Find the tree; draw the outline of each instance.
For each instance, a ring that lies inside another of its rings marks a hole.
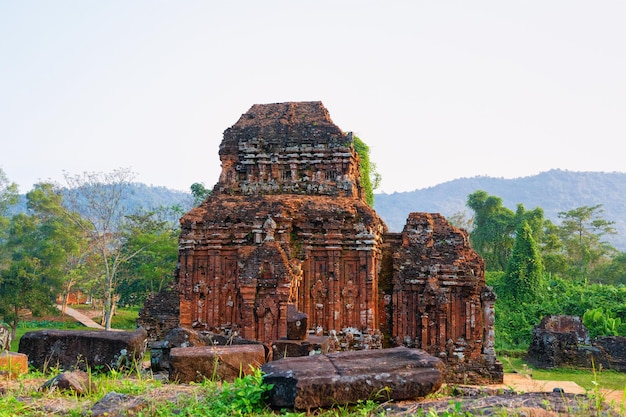
[[[194,197],[194,205],[197,206],[199,205],[207,198],[212,194],[212,190],[205,187],[204,183],[200,183],[196,182],[190,186],[192,196]]]
[[[599,267],[597,271],[594,271],[594,275],[590,278],[595,281],[607,284],[618,285],[626,285],[626,252],[623,252],[612,258],[608,264]]]
[[[63,207],[61,194],[50,183],[39,183],[26,195],[27,203],[27,212],[18,214],[12,217],[6,245],[11,261],[9,267],[2,271],[2,279],[0,283],[0,313],[10,322],[14,332],[19,319],[19,309],[29,309],[36,315],[43,311],[54,309],[55,299],[72,266],[68,260],[80,250],[81,231],[70,219]]]
[[[526,221],[523,221],[517,229],[516,234],[515,244],[504,275],[505,285],[508,294],[517,301],[524,302],[532,302],[536,300],[543,287],[543,276],[544,272],[541,257],[535,241],[532,236],[532,230]]]
[[[358,137],[354,136],[353,139],[354,148],[359,156],[359,164],[361,176],[361,184],[364,190],[366,200],[367,204],[373,207],[374,203],[374,192],[379,186],[382,178],[376,169],[376,164],[370,160],[370,147]]]
[[[123,250],[125,242],[123,231],[123,224],[128,213],[121,200],[135,175],[128,168],[119,168],[110,173],[86,172],[82,174],[72,175],[65,173],[65,179],[69,187],[67,194],[68,205],[72,212],[80,213],[85,222],[75,219],[75,223],[81,227],[87,234],[100,259],[101,273],[103,277],[102,288],[104,304],[103,309],[103,322],[105,329],[109,330],[111,326],[111,319],[114,312],[117,277],[120,266],[138,253],[128,253]]]
[[[7,217],[8,213],[8,209],[19,201],[18,185],[14,183],[10,183],[3,170],[0,167],[0,270],[8,266],[6,264],[8,257],[5,246],[10,219]]]
[[[506,267],[507,262],[514,243],[515,219],[515,214],[503,205],[501,197],[489,196],[485,191],[479,190],[468,196],[467,206],[475,212],[473,228],[470,234],[470,240],[473,247],[484,259],[486,264],[486,269],[493,271],[503,271]]]
[[[161,209],[128,216],[124,229],[125,243],[123,251],[128,256],[134,253],[137,254],[121,267],[118,289],[121,304],[134,305],[142,304],[149,294],[159,292],[172,280],[178,256],[178,243],[179,229],[178,224],[171,221],[170,209],[162,208]]]
[[[565,212],[559,212],[558,216],[562,219],[559,230],[564,252],[573,266],[571,276],[579,278],[588,278],[593,269],[609,262],[611,257],[618,252],[609,244],[601,240],[606,234],[615,234],[613,227],[614,222],[602,218],[602,204],[593,206],[584,206]]]

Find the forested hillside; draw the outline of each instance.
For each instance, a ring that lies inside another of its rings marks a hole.
[[[578,172],[559,170],[551,170],[534,176],[512,179],[486,177],[461,178],[432,187],[408,192],[401,192],[390,194],[375,194],[375,208],[387,224],[391,231],[401,231],[410,212],[436,212],[448,217],[464,211],[468,219],[473,213],[466,205],[468,195],[480,189],[491,195],[501,198],[505,207],[514,210],[520,202],[528,211],[540,206],[543,210],[546,218],[558,224],[558,213],[584,206],[591,206],[602,204],[604,219],[616,222],[614,226],[618,233],[608,238],[610,243],[621,251],[626,251],[626,173]],[[133,183],[126,196],[125,205],[131,213],[138,207],[150,208],[178,206],[185,212],[193,206],[193,197],[191,193],[138,183]],[[13,212],[25,211],[25,199],[22,195],[22,202],[13,208]]]
[[[464,211],[467,218],[471,217],[472,212],[466,205],[468,195],[478,190],[482,190],[503,200],[503,205],[513,211],[520,202],[528,211],[540,206],[544,211],[546,218],[558,224],[558,213],[584,206],[594,206],[601,203],[605,220],[614,221],[617,234],[606,239],[620,251],[626,251],[626,173],[578,172],[559,170],[551,170],[534,176],[512,179],[485,177],[461,178],[432,187],[408,192],[375,195],[375,208],[388,225],[391,231],[401,231],[410,212],[438,212],[448,217]]]
[[[139,210],[151,210],[163,207],[171,208],[175,206],[179,208],[182,213],[187,211],[193,206],[194,198],[190,192],[169,189],[162,186],[151,186],[140,183],[132,183],[124,195],[124,205],[129,213],[133,213]],[[10,213],[14,214],[20,212],[26,211],[26,196],[21,194],[19,203],[11,208]]]

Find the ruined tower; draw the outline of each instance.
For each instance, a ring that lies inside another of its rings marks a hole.
[[[269,343],[287,336],[287,310],[293,306],[307,315],[309,330],[325,333],[356,329],[364,335],[383,334],[386,345],[403,344],[422,348],[446,361],[450,366],[449,380],[500,380],[493,352],[493,294],[485,285],[483,260],[470,248],[466,232],[453,227],[439,214],[411,213],[403,233],[389,233],[383,221],[365,201],[359,169],[359,158],[354,148],[352,135],[344,133],[333,123],[321,102],[290,102],[252,106],[233,126],[226,130],[219,151],[223,171],[210,197],[182,217],[176,287],[179,298],[181,326],[223,333],[236,332],[243,337]]]

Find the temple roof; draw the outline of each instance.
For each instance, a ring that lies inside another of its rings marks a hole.
[[[340,145],[346,143],[346,135],[332,121],[327,110],[320,100],[309,102],[291,102],[267,104],[255,104],[231,127],[224,132],[224,138],[220,146],[220,154],[237,152],[239,143],[249,141],[258,140],[265,145],[291,146],[309,143],[313,145],[326,144],[335,144]]]

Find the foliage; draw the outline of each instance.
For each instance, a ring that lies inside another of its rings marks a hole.
[[[588,310],[583,315],[582,320],[589,333],[589,336],[593,338],[599,336],[620,336],[620,327],[623,321],[618,317],[613,317],[605,312],[601,306],[597,308]]]
[[[594,372],[587,369],[560,368],[550,369],[541,369],[528,365],[522,358],[500,357],[506,372],[510,372],[524,374],[526,369],[532,374],[532,378],[536,380],[553,381],[572,381],[587,390],[591,390],[598,386],[598,385],[606,389],[620,391],[624,390],[625,386],[624,374],[613,370],[607,370],[605,369],[600,372]]]
[[[124,305],[142,305],[149,294],[161,291],[172,279],[176,265],[178,253],[178,243],[179,225],[169,220],[172,216],[168,213],[173,209],[160,209],[126,216],[126,220],[123,226],[123,235],[125,242],[121,252],[129,259],[120,267],[117,291],[120,297],[119,304]]]
[[[505,281],[506,295],[518,301],[522,301],[531,302],[535,300],[543,289],[543,268],[542,261],[535,242],[533,238],[531,229],[527,222],[524,220],[517,229],[515,243],[511,256],[508,262],[504,277]]]
[[[63,208],[61,194],[49,183],[35,184],[35,188],[26,195],[28,212],[14,215],[11,220],[4,249],[10,256],[11,262],[0,274],[0,316],[10,323],[14,334],[19,318],[19,309],[29,309],[36,314],[54,308],[55,299],[74,266],[72,259],[82,251],[82,237],[80,228],[69,220],[69,213]]]
[[[370,160],[370,149],[368,145],[356,136],[353,136],[353,142],[355,150],[359,156],[359,164],[361,176],[361,184],[364,190],[366,200],[367,204],[373,207],[374,203],[374,190],[378,188],[381,180],[381,175],[376,170],[376,164]]]
[[[600,266],[594,271],[590,277],[590,281],[601,282],[606,284],[621,285],[626,285],[626,252],[622,252],[615,256],[607,263]]]
[[[602,306],[605,315],[620,320],[622,324],[617,327],[620,335],[626,335],[626,303],[626,287],[620,287],[595,283],[586,283],[556,276],[546,276],[543,290],[534,302],[519,302],[510,297],[498,297],[495,307],[496,313],[495,329],[496,335],[496,349],[527,349],[531,340],[533,327],[538,325],[543,317],[550,315],[562,314],[583,317],[585,312]],[[502,294],[506,293],[504,273],[487,272],[486,277],[488,285],[492,286],[497,294]]]
[[[212,194],[212,190],[205,187],[204,183],[200,183],[196,182],[190,186],[191,193],[194,199],[194,206],[198,206],[207,198]]]
[[[602,205],[584,206],[558,214],[562,221],[559,229],[564,250],[573,266],[571,276],[578,278],[588,277],[593,268],[606,262],[616,251],[612,246],[601,240],[605,235],[616,234],[613,228],[614,222],[602,219]]]
[[[8,259],[10,255],[6,250],[5,244],[6,242],[10,219],[9,219],[8,214],[9,208],[17,203],[19,199],[18,190],[18,186],[14,183],[10,183],[3,170],[0,167],[0,270],[6,267]]]
[[[19,200],[18,187],[16,183],[11,183],[2,169],[0,167],[0,216],[5,216],[9,208],[13,205],[17,204],[18,200]]]
[[[260,369],[254,368],[252,374],[235,379],[232,383],[225,381],[219,384],[213,381],[205,380],[201,388],[204,393],[197,401],[191,401],[179,410],[178,414],[191,416],[200,415],[209,417],[214,416],[239,416],[256,415],[266,410],[265,399],[272,386],[263,383],[263,375]],[[171,405],[164,404],[155,411],[155,415],[166,415],[167,410],[171,409]]]
[[[115,309],[115,313],[112,318],[111,323],[112,328],[119,329],[126,329],[133,330],[137,328],[137,321],[139,313],[139,307],[135,306],[136,307],[119,307]],[[93,317],[94,321],[98,321],[99,317]]]
[[[123,233],[123,224],[125,216],[129,214],[123,204],[123,198],[134,175],[129,169],[122,168],[109,173],[88,172],[76,175],[65,174],[65,178],[70,189],[67,195],[68,205],[74,213],[82,213],[82,216],[76,216],[75,221],[91,239],[91,243],[98,254],[101,267],[100,273],[103,278],[101,293],[104,303],[104,325],[107,330],[111,329],[111,320],[115,307],[115,294],[119,270],[120,266],[139,252],[127,253],[123,251],[125,241]]]
[[[503,206],[502,199],[494,196],[490,196],[484,191],[479,190],[468,196],[467,202],[467,206],[475,212],[473,228],[470,234],[470,240],[474,249],[484,258],[486,265],[486,269],[494,271],[503,271],[506,267],[507,261],[514,244],[513,233],[515,229],[514,219],[515,215],[512,211]]]

